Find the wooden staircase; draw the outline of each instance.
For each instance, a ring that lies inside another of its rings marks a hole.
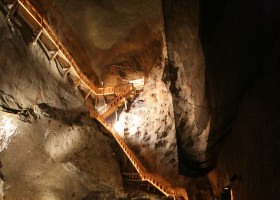
[[[122,173],[123,178],[127,181],[132,182],[141,182],[142,180],[141,176],[137,173]]]
[[[121,148],[131,162],[141,178],[142,181],[146,181],[148,182],[156,188],[167,197],[172,197],[173,199],[177,199],[182,198],[186,200],[188,200],[188,197],[186,192],[185,189],[177,187],[172,187],[172,185],[166,181],[162,181],[165,179],[160,175],[154,175],[150,173],[148,173],[146,169],[138,159],[134,153],[133,153],[110,123],[108,123],[100,114],[93,110],[90,110],[90,117],[95,118],[110,132]]]
[[[105,120],[112,112],[124,103],[125,99],[133,97],[137,92],[133,84],[126,84],[113,87],[97,87],[89,80],[87,76],[83,74],[71,55],[60,41],[54,32],[53,32],[48,24],[33,6],[26,0],[18,0],[16,5],[12,6],[17,8],[18,13],[25,21],[36,33],[33,43],[36,44],[38,40],[47,48],[50,54],[50,61],[56,59],[65,71],[64,76],[69,73],[74,80],[75,78],[75,88],[79,88],[86,94],[85,99],[89,98],[92,94],[96,96],[113,95],[117,96],[109,102],[108,105],[98,112],[94,109],[90,109],[90,116],[98,121],[109,131],[123,151],[134,167],[138,174],[128,177],[148,182],[166,196],[175,199],[182,199],[189,200],[185,189],[181,188],[172,187],[172,185],[161,176],[149,173],[136,156],[130,149],[110,123]],[[10,19],[15,11],[13,10],[6,16]]]
[[[125,104],[127,99],[133,98],[136,94],[136,90],[133,84],[127,84],[124,86],[127,88],[123,92],[110,101],[107,105],[100,110],[99,113],[102,117],[106,119],[108,117],[116,110],[124,104]]]

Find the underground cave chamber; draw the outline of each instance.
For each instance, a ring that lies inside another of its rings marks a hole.
[[[229,1],[215,0],[210,2],[193,0],[177,1],[165,0],[73,1],[0,0],[0,178],[0,194],[2,199],[37,199],[41,200],[96,199],[133,199],[248,200],[279,199],[280,186],[279,179],[279,127],[280,95],[279,68],[280,26],[279,4],[277,0],[263,1]]]

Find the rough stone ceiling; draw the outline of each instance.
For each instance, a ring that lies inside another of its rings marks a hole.
[[[151,59],[141,55],[144,51],[156,41],[161,41],[160,31],[163,23],[161,1],[157,0],[153,1],[146,0],[142,1],[112,1],[108,0],[102,1],[88,1],[84,0],[80,1],[70,0],[66,1],[62,0],[55,0],[49,1],[45,0],[40,2],[33,0],[34,4],[60,34],[67,45],[72,50],[71,52],[79,58],[78,63],[79,61],[86,71],[93,70],[99,77],[104,70],[106,71],[107,66],[120,63],[127,65],[133,68],[138,68],[146,72],[150,70],[142,62],[139,67],[140,60]],[[139,57],[135,62],[130,58],[135,56]]]

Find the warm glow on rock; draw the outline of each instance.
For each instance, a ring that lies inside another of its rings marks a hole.
[[[123,132],[123,122],[122,124],[120,119],[119,121],[116,122],[113,127],[114,127],[115,130],[121,135]]]
[[[114,125],[114,128],[122,137],[124,133],[125,123],[126,118],[130,118],[129,119],[127,119],[133,123],[133,126],[131,127],[129,127],[129,132],[132,133],[136,133],[137,131],[137,125],[139,125],[141,123],[142,119],[141,117],[137,115],[133,115],[133,117],[130,116],[132,115],[121,115],[119,119]]]
[[[11,137],[15,134],[16,134],[17,126],[18,125],[14,124],[12,119],[6,116],[2,118],[0,124],[0,140],[1,138],[0,151],[1,151],[6,148],[10,141]]]

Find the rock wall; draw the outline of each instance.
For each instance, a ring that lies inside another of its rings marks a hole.
[[[169,65],[165,70],[171,77],[171,83],[170,87],[172,94],[178,147],[179,163],[179,169],[181,174],[189,176],[199,176],[204,174],[214,166],[213,159],[207,151],[207,143],[210,126],[210,120],[209,109],[207,105],[205,86],[205,67],[204,58],[198,34],[199,22],[199,1],[189,0],[187,1],[163,1],[166,37],[168,50],[168,57]]]
[[[209,149],[219,145],[219,153],[217,165],[217,173],[215,186],[218,194],[227,185],[232,186],[234,199],[246,200],[251,199],[279,199],[280,189],[279,178],[279,146],[277,142],[279,138],[280,87],[279,78],[279,35],[280,31],[279,27],[280,17],[279,13],[280,5],[278,1],[221,1],[217,0],[210,2],[202,1],[200,9],[201,14],[200,23],[200,36],[205,54],[207,66],[206,71],[206,82],[211,110],[211,126],[209,140]]]
[[[164,36],[163,29],[161,29],[161,50],[160,52],[156,52],[158,56],[146,81],[143,92],[138,96],[134,100],[127,110],[123,110],[114,126],[137,155],[144,164],[151,172],[158,173],[171,180],[178,176],[178,170],[177,147],[174,120],[172,98],[169,88],[170,81],[165,83],[162,79],[167,78],[164,73],[166,54],[166,49],[164,43]]]
[[[151,69],[149,65],[142,64],[150,58],[149,52],[158,36],[157,31],[160,25],[162,19],[161,6],[161,2],[158,0],[151,1],[147,0],[143,1],[134,1],[120,0],[119,2],[107,0],[100,2],[83,0],[79,1],[71,0],[66,1],[54,0],[45,0],[41,1],[32,1],[35,6],[40,10],[43,15],[62,39],[62,41],[74,56],[87,74],[93,70],[99,76],[98,78],[103,82],[103,76],[111,65],[118,65],[133,68],[137,70],[141,69],[147,75]]]
[[[0,16],[0,123],[0,143],[1,177],[3,181],[1,185],[2,195],[9,199],[81,199],[86,197],[89,192],[100,192],[100,198],[116,198],[122,196],[122,181],[118,163],[110,146],[113,141],[101,132],[98,125],[89,117],[82,96],[72,87],[67,78],[63,79],[54,61],[49,62],[45,53],[39,45],[33,46],[31,42],[33,32],[17,19],[14,25],[8,24],[1,11]]]

